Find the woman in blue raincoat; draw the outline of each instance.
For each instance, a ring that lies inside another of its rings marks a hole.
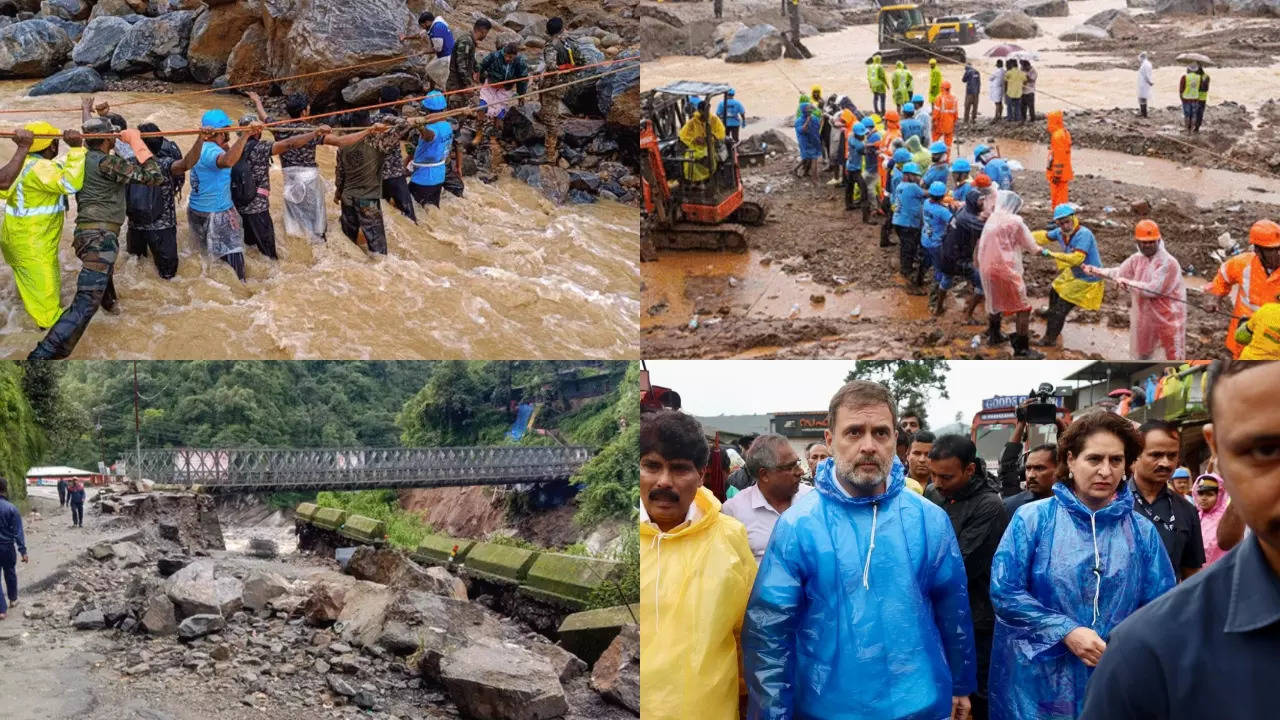
[[[996,617],[990,672],[990,719],[995,720],[1071,720],[1082,711],[1087,680],[1105,649],[1110,632],[1124,619],[1174,586],[1173,569],[1154,524],[1134,511],[1134,498],[1124,475],[1141,451],[1141,440],[1130,422],[1114,414],[1099,412],[1074,421],[1058,440],[1058,480],[1052,497],[1021,506],[1012,519],[993,559],[990,591]]]
[[[822,147],[820,133],[822,114],[821,108],[811,102],[808,95],[801,95],[794,126],[800,153],[800,162],[797,168],[799,177],[809,177],[812,183],[817,183],[820,166],[819,161],[822,157]]]
[[[762,719],[821,718],[828,720],[910,718],[937,720],[951,715],[954,698],[968,695],[976,689],[976,663],[964,565],[950,521],[943,510],[921,496],[905,490],[905,467],[893,456],[883,493],[854,497],[838,485],[834,457],[820,463],[815,474],[816,491],[799,498],[777,522],[761,564],[744,619],[741,639],[750,706],[748,717]]]

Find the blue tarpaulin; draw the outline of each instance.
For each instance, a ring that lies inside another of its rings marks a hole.
[[[517,417],[507,434],[507,438],[518,441],[522,438],[527,431],[534,408],[534,404],[528,403],[518,405],[517,413]]]

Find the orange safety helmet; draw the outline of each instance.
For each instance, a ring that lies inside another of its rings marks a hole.
[[[1254,223],[1250,230],[1249,236],[1250,244],[1266,248],[1275,248],[1280,247],[1280,225],[1271,220],[1263,219]]]
[[[1144,219],[1137,224],[1135,230],[1135,239],[1138,241],[1155,241],[1160,239],[1161,235],[1157,224],[1152,220],[1148,219]]]
[[[951,89],[951,85],[948,80],[944,80],[941,84],[941,89],[948,91]]]
[[[897,110],[890,109],[885,113],[884,118],[887,121],[892,121],[896,122],[900,120],[900,117]]]

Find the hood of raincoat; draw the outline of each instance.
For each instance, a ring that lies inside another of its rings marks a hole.
[[[1064,129],[1063,113],[1059,110],[1049,112],[1046,116],[1047,122],[1047,129],[1049,133]]]
[[[1115,271],[1108,271],[1109,275],[1126,278],[1139,286],[1131,288],[1130,319],[1131,328],[1130,337],[1132,358],[1152,355],[1162,337],[1171,337],[1174,348],[1174,357],[1183,357],[1187,315],[1185,283],[1179,261],[1166,250],[1164,240],[1159,240],[1155,254],[1149,258],[1139,251],[1132,254]]]
[[[1207,511],[1197,509],[1200,517],[1202,539],[1206,558],[1205,567],[1222,557],[1227,552],[1218,545],[1217,538],[1217,530],[1221,520],[1228,506],[1229,498],[1225,484],[1221,476],[1214,474],[1206,474],[1199,477],[1193,486],[1193,490],[1198,489],[1202,478],[1212,478],[1217,481],[1219,490],[1217,499],[1213,507]]]
[[[919,137],[915,135],[911,135],[906,140],[906,149],[914,155],[919,153],[924,149],[920,141]]]
[[[1113,502],[1092,514],[1065,483],[1055,485],[1052,497],[1024,505],[1016,511],[993,558],[990,591],[997,618],[989,677],[989,693],[992,717],[1071,719],[1080,716],[1090,671],[1061,641],[1076,627],[1090,627],[1105,641],[1121,621],[1174,586],[1173,569],[1155,526],[1133,509],[1133,494],[1123,481]]]
[[[691,717],[719,718],[736,716],[740,689],[740,658],[735,634],[739,631],[757,567],[742,523],[720,512],[721,505],[707,488],[699,488],[694,500],[702,516],[672,533],[662,533],[650,523],[640,523],[641,585],[640,597],[641,681],[641,711],[644,717],[676,720]]]
[[[897,61],[895,65],[895,68],[899,70],[904,69],[905,69],[905,65],[903,61]]]
[[[894,457],[885,492],[870,497],[849,497],[837,485],[832,458],[818,465],[815,480],[816,490],[797,500],[778,521],[761,564],[742,630],[745,679],[750,691],[752,717],[773,718],[811,717],[838,720],[868,717],[939,718],[949,715],[951,696],[970,693],[976,686],[972,631],[963,562],[949,519],[939,506],[905,489],[905,467]],[[876,692],[843,692],[852,680]]]
[[[1011,191],[1001,190],[997,192],[994,209],[984,225],[978,243],[978,265],[988,312],[1010,313],[1030,309],[1024,278],[1022,257],[1024,252],[1037,253],[1039,249],[1023,219],[1016,213],[1022,202],[1020,196]]]

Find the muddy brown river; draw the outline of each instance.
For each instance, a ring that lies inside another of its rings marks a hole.
[[[283,234],[282,174],[277,163],[270,172],[279,261],[274,263],[251,248],[246,255],[248,281],[241,284],[227,265],[199,254],[185,223],[185,194],[178,207],[180,265],[177,278],[160,280],[150,259],[121,255],[114,273],[122,311],[116,315],[99,312],[76,348],[73,358],[315,358],[340,359],[624,357],[637,354],[639,215],[637,208],[607,201],[589,205],[557,206],[510,176],[490,186],[468,177],[465,198],[444,197],[441,208],[419,213],[418,226],[384,203],[390,255],[376,259],[347,240],[338,227],[338,205],[330,203],[328,243],[316,245]],[[195,127],[202,112],[217,106],[236,118],[249,111],[242,97],[211,94],[174,98],[161,93],[99,93],[107,101],[145,100],[119,109],[132,126],[151,120],[163,130]],[[8,265],[0,262],[0,357],[25,357],[43,335],[23,309]],[[79,96],[24,97],[31,81],[0,81],[0,108],[77,106]],[[70,211],[62,236],[63,305],[70,304],[80,264],[71,247],[74,213]],[[45,116],[35,112],[0,115],[0,125],[11,127],[43,118],[62,128],[79,126],[78,112]],[[334,150],[318,150],[320,168],[332,188]],[[7,160],[14,146],[0,140],[0,161]],[[173,139],[185,150],[191,137]]]

